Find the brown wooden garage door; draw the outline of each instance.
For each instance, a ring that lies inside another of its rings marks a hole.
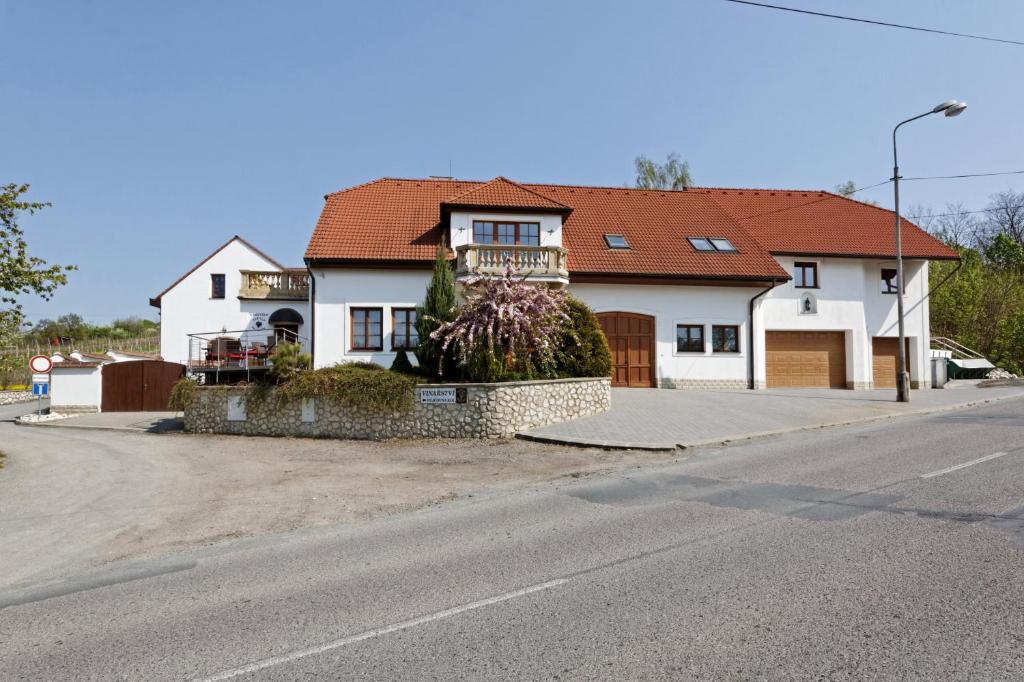
[[[655,386],[654,347],[655,318],[649,316],[619,312],[605,312],[597,315],[611,350],[614,369],[612,379],[612,386],[649,387]]]
[[[144,411],[167,411],[171,389],[176,381],[185,374],[185,365],[161,361],[145,360],[113,363],[105,365],[102,370],[102,389],[101,410],[105,412]]]
[[[792,388],[846,388],[845,336],[843,332],[793,332],[767,331],[766,336],[766,356],[767,384],[769,388],[787,387]]]
[[[896,388],[896,369],[898,361],[898,337],[873,337],[872,342],[872,367],[873,375],[872,379],[874,388]],[[906,343],[905,348],[908,366],[909,369],[909,339],[905,339]]]

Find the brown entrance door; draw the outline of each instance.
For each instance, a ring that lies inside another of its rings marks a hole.
[[[845,336],[843,332],[813,332],[767,331],[765,335],[766,343],[766,378],[768,388],[846,388]]]
[[[612,386],[655,387],[654,341],[655,317],[621,312],[605,312],[597,315],[603,331],[608,341],[613,361]]]
[[[896,370],[898,362],[898,337],[873,337],[872,342],[872,367],[873,375],[872,380],[874,388],[896,388]],[[905,347],[908,371],[910,367],[909,339],[905,338]]]
[[[143,411],[167,411],[171,388],[185,374],[185,366],[181,364],[152,360],[112,363],[105,365],[102,370],[102,387],[101,410],[106,412]]]

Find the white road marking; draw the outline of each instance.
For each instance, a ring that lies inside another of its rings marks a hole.
[[[414,627],[476,609],[559,586],[568,582],[568,578],[560,578],[510,592],[386,626],[311,647],[268,658],[240,667],[220,672],[208,678],[204,678],[203,682],[213,682],[230,679],[239,676],[325,652],[376,637]]]
[[[1008,454],[1007,452],[998,452],[983,457],[950,467],[922,475],[920,478],[925,479],[934,477],[955,471],[980,463],[998,458]]]

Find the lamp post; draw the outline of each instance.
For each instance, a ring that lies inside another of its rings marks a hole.
[[[899,201],[899,175],[896,134],[899,128],[905,124],[933,114],[943,113],[947,117],[954,117],[962,113],[967,108],[966,104],[953,99],[942,102],[930,111],[902,121],[893,129],[893,151],[894,167],[892,180],[894,184],[895,236],[897,273],[898,342],[897,387],[897,402],[910,402],[910,379],[906,364],[904,309],[904,281],[902,251],[901,224]]]

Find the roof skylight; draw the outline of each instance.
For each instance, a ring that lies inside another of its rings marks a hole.
[[[624,235],[620,234],[605,234],[604,238],[609,248],[614,249],[630,249],[629,245]]]
[[[688,240],[695,250],[703,252],[737,252],[736,248],[727,238],[705,237],[687,237]]]

